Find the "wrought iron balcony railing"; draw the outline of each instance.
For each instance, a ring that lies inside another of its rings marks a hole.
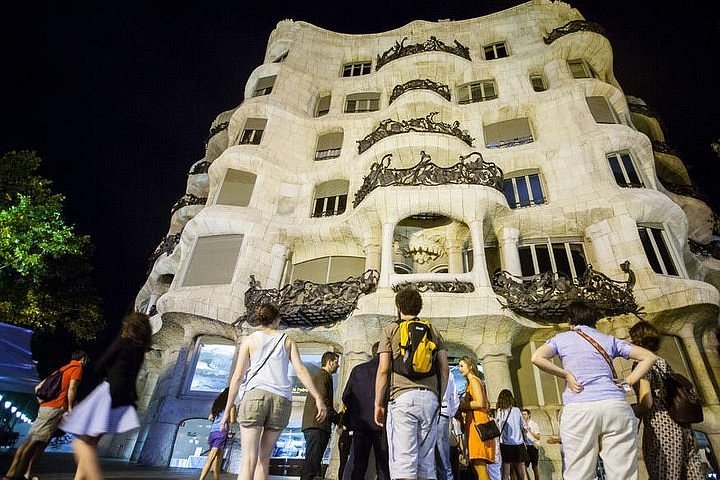
[[[652,147],[655,152],[671,155],[679,157],[680,155],[676,148],[665,142],[656,141],[652,141]]]
[[[181,238],[182,232],[177,233],[172,235],[167,235],[160,243],[156,248],[152,254],[149,259],[149,265],[148,269],[147,274],[149,274],[156,260],[163,254],[171,254],[179,243]]]
[[[455,46],[453,47],[447,45],[443,42],[439,40],[433,35],[428,40],[423,43],[409,45],[405,45],[406,37],[400,42],[396,41],[395,45],[382,54],[377,56],[376,67],[376,71],[386,64],[394,60],[407,56],[424,52],[437,51],[449,53],[470,60],[469,48],[462,45],[456,40],[454,40]]]
[[[185,194],[172,206],[171,211],[171,215],[175,213],[179,209],[189,205],[204,205],[207,201],[207,197],[198,197],[192,194]]]
[[[409,288],[413,288],[421,292],[459,293],[471,293],[476,291],[472,282],[466,282],[455,280],[456,281],[434,282],[429,281],[409,282],[403,282],[395,285],[391,288],[395,293]]]
[[[430,156],[422,150],[420,162],[413,167],[402,169],[390,168],[392,154],[385,155],[380,161],[373,164],[361,187],[355,194],[352,207],[357,207],[373,190],[379,187],[398,186],[410,186],[419,185],[434,186],[448,184],[470,184],[487,186],[503,192],[503,172],[496,164],[484,161],[480,153],[475,152],[459,157],[459,162],[449,167],[441,167],[432,162]],[[465,161],[471,157],[476,157],[470,161]]]
[[[624,314],[640,314],[642,309],[637,305],[633,292],[635,277],[627,261],[620,265],[622,269],[629,276],[627,281],[616,281],[599,272],[594,271],[590,265],[581,277],[573,279],[550,272],[541,273],[528,279],[522,279],[514,276],[505,271],[497,272],[493,279],[493,290],[505,299],[503,306],[522,316],[543,323],[562,323],[566,307],[573,301],[582,300],[594,306],[602,316],[614,316]]]
[[[388,119],[381,121],[377,128],[363,139],[357,141],[358,145],[358,153],[361,154],[367,150],[373,145],[379,141],[390,136],[403,133],[415,132],[430,133],[437,133],[455,136],[472,148],[474,139],[465,130],[461,130],[459,122],[455,121],[452,125],[442,122],[435,122],[434,117],[439,112],[431,112],[425,117],[421,117],[407,120],[399,121]]]
[[[720,241],[716,240],[712,241],[707,244],[702,244],[691,239],[688,239],[688,244],[691,252],[696,255],[704,257],[711,257],[720,260]]]
[[[430,90],[440,95],[444,98],[449,101],[451,100],[451,94],[448,86],[444,84],[428,79],[413,79],[401,85],[398,85],[394,87],[391,95],[389,101],[390,104],[400,96],[408,91],[417,90]]]
[[[253,315],[257,307],[264,303],[271,303],[279,308],[281,319],[281,323],[289,327],[308,328],[324,325],[328,325],[346,319],[356,307],[360,295],[373,293],[376,289],[379,276],[377,270],[368,270],[358,277],[349,277],[344,281],[325,284],[320,284],[303,280],[297,280],[279,289],[261,289],[258,281],[255,280],[254,275],[250,275],[250,286],[245,293],[245,304],[246,314],[240,317],[236,323],[247,321],[250,325],[254,324]]]
[[[222,131],[227,130],[228,126],[229,126],[229,122],[223,122],[218,124],[211,128],[205,140],[205,144],[206,148],[212,138],[214,136]]]
[[[658,177],[662,185],[669,191],[675,194],[683,196],[688,197],[694,198],[703,202],[709,205],[710,203],[708,196],[697,187],[694,185],[684,185],[672,183],[664,180]]]
[[[201,161],[193,166],[192,170],[187,174],[190,175],[194,175],[203,174],[207,173],[209,168],[212,163],[213,162],[205,161]]]
[[[551,31],[549,35],[543,38],[544,42],[548,45],[565,35],[577,32],[587,31],[590,32],[597,33],[607,38],[607,32],[600,24],[583,20],[573,20],[561,27],[556,28]]]

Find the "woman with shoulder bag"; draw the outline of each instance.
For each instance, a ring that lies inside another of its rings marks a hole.
[[[637,412],[644,423],[642,448],[645,463],[650,480],[680,479],[699,480],[705,478],[702,470],[700,457],[696,448],[691,426],[678,424],[669,415],[665,399],[666,389],[665,376],[671,370],[665,359],[659,357],[654,365],[634,387],[638,402]],[[659,347],[659,332],[648,322],[640,321],[629,330],[632,343],[655,353]]]
[[[503,478],[514,478],[517,480],[526,480],[526,473],[525,462],[529,461],[529,457],[525,446],[524,431],[521,412],[517,406],[514,398],[509,389],[504,389],[499,393],[496,405],[497,409],[497,417],[501,428],[500,447],[503,463]]]
[[[491,421],[488,412],[488,401],[486,391],[479,374],[476,363],[469,356],[463,356],[459,362],[459,371],[467,380],[467,387],[465,396],[458,409],[465,414],[465,433],[468,449],[468,457],[475,472],[478,480],[489,480],[487,465],[495,460],[495,439],[483,441],[480,437],[475,425]]]

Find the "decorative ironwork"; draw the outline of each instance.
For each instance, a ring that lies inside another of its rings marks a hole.
[[[693,254],[704,257],[711,257],[720,260],[720,241],[716,240],[712,241],[707,244],[702,244],[691,239],[688,239],[688,244],[690,249]]]
[[[253,314],[258,306],[263,303],[272,303],[278,307],[281,317],[281,323],[289,327],[308,328],[323,325],[328,325],[344,319],[355,309],[360,295],[373,293],[376,289],[379,275],[377,270],[368,270],[358,277],[349,277],[344,281],[325,284],[319,284],[299,279],[279,289],[261,289],[258,281],[251,274],[249,287],[245,293],[245,302],[246,314],[238,319],[238,322],[246,321],[253,326]]]
[[[612,316],[631,313],[638,315],[643,309],[637,305],[633,292],[635,281],[635,274],[630,268],[629,260],[619,266],[628,276],[627,282],[616,281],[599,272],[593,271],[591,264],[580,278],[571,279],[564,275],[547,272],[536,275],[528,279],[520,279],[505,271],[497,272],[493,278],[493,290],[506,299],[506,303],[502,305],[523,316],[540,322],[555,323],[562,322],[565,309],[573,300],[583,300],[591,304],[604,316]]]
[[[206,161],[202,161],[200,162],[195,164],[192,169],[188,174],[188,175],[192,175],[203,174],[207,173],[209,168],[212,163],[213,162]]]
[[[155,262],[162,254],[166,254],[170,255],[174,251],[175,247],[179,244],[181,237],[182,231],[172,235],[167,235],[160,243],[156,248],[151,256],[149,260],[149,264],[148,273],[149,274]]]
[[[451,94],[448,86],[444,84],[428,79],[413,79],[401,85],[398,85],[394,87],[391,95],[389,101],[390,104],[400,96],[408,91],[417,90],[430,90],[440,95],[444,98],[449,101],[451,100]]]
[[[652,141],[652,146],[653,150],[659,153],[667,154],[676,156],[680,156],[678,151],[672,146],[665,142],[656,141]]]
[[[228,126],[229,126],[229,122],[223,122],[218,124],[211,128],[205,140],[205,146],[206,148],[210,140],[214,136],[222,131],[227,130]]]
[[[573,33],[585,31],[599,34],[607,38],[608,36],[606,30],[600,24],[583,20],[573,20],[561,27],[556,28],[551,31],[549,35],[543,38],[544,42],[548,45],[565,35]]]
[[[658,177],[662,185],[669,191],[675,194],[683,196],[688,197],[694,198],[703,202],[709,205],[710,203],[709,199],[706,194],[694,185],[689,185],[677,184],[669,182]]]
[[[459,157],[459,162],[449,167],[441,167],[432,162],[430,156],[421,150],[421,159],[415,166],[403,169],[390,168],[392,154],[385,155],[380,162],[376,162],[371,166],[369,174],[365,176],[362,186],[355,194],[353,206],[357,207],[373,190],[379,187],[398,186],[410,186],[419,185],[434,186],[448,184],[470,184],[487,186],[503,192],[503,172],[496,164],[484,161],[480,153],[475,152]],[[471,157],[476,157],[472,160],[465,161]]]
[[[205,204],[207,200],[207,197],[198,197],[192,194],[185,194],[172,206],[171,211],[171,215],[175,213],[179,209],[189,205],[198,205]]]
[[[436,282],[425,281],[413,282],[403,282],[395,285],[391,288],[395,293],[410,288],[416,289],[420,292],[425,292],[429,291],[433,292],[452,293],[472,293],[475,289],[472,282],[464,282],[457,280],[452,281]]]
[[[507,148],[521,145],[531,143],[535,140],[531,134],[506,140],[502,140],[495,142],[488,143],[486,146],[488,148]]]
[[[395,45],[382,54],[377,56],[376,67],[376,71],[386,64],[394,60],[407,56],[423,52],[438,51],[444,52],[459,56],[471,61],[469,52],[469,48],[461,44],[456,40],[454,40],[455,47],[449,46],[432,35],[428,40],[423,43],[409,45],[405,45],[406,37],[400,42],[395,41]]]
[[[442,122],[435,122],[434,117],[440,112],[431,112],[426,116],[408,120],[398,121],[387,119],[381,121],[377,128],[363,139],[357,141],[358,145],[358,153],[361,154],[370,148],[374,144],[383,139],[393,135],[412,132],[437,133],[455,136],[472,148],[474,139],[465,130],[461,130],[459,122],[455,121],[452,125]]]

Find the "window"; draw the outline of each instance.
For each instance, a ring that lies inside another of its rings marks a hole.
[[[343,140],[343,132],[327,133],[319,137],[316,149],[315,160],[325,160],[339,157],[340,156]]]
[[[638,232],[647,258],[654,272],[667,275],[679,276],[678,270],[669,246],[666,231],[661,227],[638,226]]]
[[[228,169],[217,197],[216,204],[220,205],[247,206],[250,201],[254,187],[256,175],[249,172],[232,169]]]
[[[343,66],[342,77],[349,77],[366,75],[371,73],[371,62],[356,62],[354,63],[348,63]]]
[[[243,235],[235,235],[231,234],[212,236],[198,237],[195,244],[187,269],[183,283],[183,287],[205,285],[212,285],[229,284],[232,280],[240,249],[242,243]]]
[[[497,42],[483,47],[486,60],[491,60],[508,57],[508,54],[505,42]]]
[[[571,74],[573,78],[577,79],[590,78],[596,78],[597,76],[595,72],[592,68],[588,63],[581,59],[572,59],[567,62]]]
[[[197,341],[193,372],[189,387],[189,391],[219,393],[226,387],[231,371],[236,345],[233,341],[221,337],[201,336]]]
[[[534,91],[537,92],[542,92],[547,90],[547,86],[544,77],[541,75],[530,75],[530,81]]]
[[[315,193],[315,197],[312,217],[320,217],[338,215],[345,212],[347,204],[347,194],[349,187],[349,180],[332,180],[316,186]]]
[[[619,123],[617,115],[614,110],[605,97],[601,96],[586,97],[587,103],[593,117],[597,123],[604,124],[614,124]]]
[[[493,80],[485,80],[458,86],[458,104],[465,104],[496,99],[497,97],[497,91],[495,83]]]
[[[545,200],[539,173],[533,173],[525,175],[512,177],[504,179],[504,191],[508,204],[512,210],[521,207],[544,204]]]
[[[554,272],[570,279],[578,278],[586,271],[587,265],[582,242],[578,240],[566,241],[553,241],[549,240],[538,243],[526,244],[518,247],[520,259],[522,276],[528,277],[547,272]]]
[[[315,117],[320,117],[325,115],[329,113],[330,105],[331,101],[331,97],[332,96],[329,95],[320,97],[317,104],[315,113]]]
[[[345,113],[356,113],[376,111],[379,110],[379,105],[380,93],[372,92],[366,93],[359,93],[348,95],[346,99]]]
[[[339,256],[331,256],[312,259],[292,265],[289,270],[289,274],[286,283],[290,283],[298,279],[320,284],[332,283],[345,280],[349,277],[354,276],[360,276],[365,270],[365,257]]]
[[[275,75],[272,76],[260,78],[257,82],[253,93],[253,97],[268,95],[272,92],[273,87],[276,77]]]
[[[517,118],[483,126],[486,148],[501,148],[514,146],[533,142],[534,140],[528,118]]]
[[[251,144],[256,145],[260,144],[267,121],[266,119],[256,118],[247,118],[239,143],[242,144]]]
[[[286,51],[278,57],[274,60],[273,59],[273,63],[282,63],[287,57],[289,52],[287,51]]]
[[[622,187],[634,187],[639,188],[644,186],[642,181],[635,167],[629,152],[614,152],[607,155],[607,158],[612,172],[618,185]]]

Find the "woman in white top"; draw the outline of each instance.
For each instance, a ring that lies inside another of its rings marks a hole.
[[[504,389],[499,393],[496,405],[497,409],[497,419],[501,430],[500,443],[500,447],[503,464],[503,478],[514,478],[517,480],[526,480],[526,473],[525,462],[530,460],[525,446],[524,433],[521,411],[517,406],[514,398],[510,390]]]
[[[263,304],[255,311],[254,319],[262,328],[247,337],[240,346],[237,363],[231,377],[228,399],[221,425],[224,430],[228,430],[230,419],[226,412],[230,412],[242,384],[242,394],[238,409],[238,422],[240,426],[241,442],[243,449],[242,462],[238,480],[249,480],[253,478],[268,478],[270,457],[279,435],[288,424],[292,407],[292,385],[288,373],[290,361],[298,377],[315,400],[318,413],[316,419],[321,422],[327,415],[327,409],[306,368],[302,362],[295,342],[278,330],[280,319],[278,309],[270,304]]]

